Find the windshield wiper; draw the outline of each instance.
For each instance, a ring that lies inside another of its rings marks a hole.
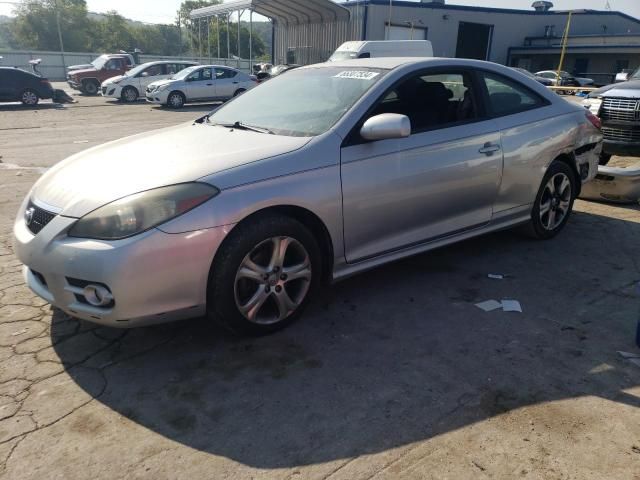
[[[271,130],[267,128],[263,127],[255,126],[238,121],[234,122],[236,123],[230,124],[216,124],[228,128],[232,128],[244,130],[252,131],[260,133],[270,134],[274,135],[275,133]]]

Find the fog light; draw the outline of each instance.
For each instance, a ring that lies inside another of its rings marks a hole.
[[[104,307],[110,304],[113,300],[113,296],[109,290],[105,286],[99,285],[90,284],[85,286],[83,290],[83,294],[87,302],[92,305],[98,307]]]

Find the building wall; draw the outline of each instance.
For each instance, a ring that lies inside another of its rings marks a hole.
[[[494,25],[494,30],[489,60],[499,63],[507,63],[509,48],[523,45],[525,37],[532,37],[544,35],[546,25],[552,25],[557,35],[562,35],[568,15],[559,13],[537,13],[532,10],[519,12],[484,9],[479,8],[475,9],[454,8],[450,6],[440,7],[429,6],[417,3],[395,1],[391,11],[391,23],[397,25],[412,23],[417,27],[428,28],[427,38],[432,41],[435,55],[445,57],[455,57],[457,44],[458,28],[460,22],[467,22]],[[607,34],[640,33],[640,22],[611,12],[602,12],[597,14],[575,13],[572,18],[571,33],[575,35],[598,34],[603,33],[602,25],[607,25]],[[389,19],[389,7],[387,2],[369,3],[367,9],[366,40],[385,40],[385,26]],[[346,6],[351,9],[355,8],[355,2],[349,2]]]

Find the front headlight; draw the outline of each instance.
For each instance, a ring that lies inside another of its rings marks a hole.
[[[602,98],[600,97],[598,98],[586,98],[582,103],[582,105],[595,115],[598,115],[602,104]]]
[[[169,87],[169,84],[164,84],[156,87],[156,91],[159,92],[165,90]]]
[[[114,240],[126,238],[143,232],[168,221],[191,210],[219,194],[219,189],[204,183],[193,182],[168,186],[146,191],[126,197],[103,206],[86,215],[76,222],[70,230],[68,236],[104,240]]]

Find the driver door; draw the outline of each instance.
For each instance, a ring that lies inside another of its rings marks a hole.
[[[495,122],[484,115],[477,81],[470,71],[427,71],[402,81],[385,94],[356,127],[341,148],[341,166],[345,249],[347,261],[351,263],[416,245],[483,225],[490,221],[502,174],[503,162],[499,129]],[[367,142],[359,136],[359,129],[366,119],[381,113],[395,113],[407,115],[413,124],[410,137]]]
[[[190,100],[208,100],[216,97],[215,83],[213,79],[212,68],[206,67],[193,72],[188,78],[188,82],[187,95]]]

